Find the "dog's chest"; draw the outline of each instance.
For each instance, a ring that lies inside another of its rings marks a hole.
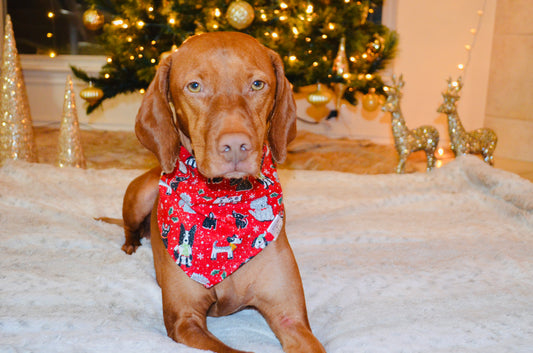
[[[194,161],[187,151],[182,147],[179,160],[173,173],[162,175],[160,182],[160,201],[158,207],[158,222],[162,238],[169,254],[188,276],[208,288],[220,282],[255,256],[277,237],[283,225],[283,208],[282,191],[269,149],[265,147],[264,155],[260,177],[236,180],[221,179],[217,180],[208,180],[198,173]]]

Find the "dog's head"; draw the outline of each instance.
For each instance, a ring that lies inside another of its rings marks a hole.
[[[136,119],[136,133],[142,144],[156,155],[164,172],[171,173],[179,155],[180,139],[189,140],[191,152],[195,156],[199,172],[208,178],[222,177],[229,178],[239,178],[250,175],[255,176],[259,173],[263,146],[268,141],[275,161],[282,162],[287,155],[287,145],[295,136],[296,108],[290,85],[284,74],[282,59],[278,54],[262,45],[252,37],[238,32],[214,32],[194,36],[185,41],[177,51],[161,62],[156,74],[145,95]]]

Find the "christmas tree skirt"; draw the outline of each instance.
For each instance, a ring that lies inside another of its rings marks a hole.
[[[313,331],[329,353],[366,352],[530,352],[533,345],[533,261],[533,184],[515,175],[489,167],[476,157],[469,156],[458,159],[431,173],[368,175],[318,171],[280,170],[287,211],[287,232],[301,271]],[[198,352],[168,339],[163,323],[160,290],[155,280],[150,245],[146,240],[132,257],[122,253],[123,233],[119,227],[94,220],[98,216],[120,217],[123,193],[130,180],[139,174],[138,170],[110,169],[60,169],[50,165],[8,162],[0,170],[0,304],[0,352]],[[277,340],[257,311],[247,310],[228,317],[208,319],[208,326],[223,342],[240,349],[264,353],[283,352]]]

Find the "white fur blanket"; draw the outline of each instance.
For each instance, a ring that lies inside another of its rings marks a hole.
[[[312,328],[329,353],[376,352],[463,352],[474,353],[531,352],[533,345],[533,184],[515,175],[489,167],[474,157],[463,157],[433,172],[404,175],[358,175],[330,172],[280,171],[284,188],[288,220],[288,234],[301,270]],[[148,241],[131,257],[120,251],[123,236],[121,228],[93,220],[98,216],[120,217],[123,192],[129,182],[140,171],[59,169],[51,166],[10,162],[0,169],[0,352],[198,352],[174,342],[166,336],[161,311],[161,294],[154,277],[150,246]],[[259,353],[282,352],[279,343],[259,314],[253,311],[244,311],[228,317],[208,320],[209,328],[230,346]]]

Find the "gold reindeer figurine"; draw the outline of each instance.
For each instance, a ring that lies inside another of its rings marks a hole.
[[[389,87],[388,98],[382,110],[391,113],[391,118],[392,130],[396,149],[399,155],[399,161],[396,170],[397,173],[404,173],[406,160],[411,153],[416,151],[425,150],[427,161],[427,171],[429,171],[435,166],[436,160],[435,152],[439,142],[439,135],[438,131],[435,127],[428,125],[421,126],[413,130],[409,130],[404,119],[400,108],[401,90],[404,84],[403,75],[400,75],[398,82],[395,76],[392,77],[393,84]]]
[[[494,165],[493,155],[497,142],[497,136],[495,132],[488,128],[482,128],[467,132],[460,121],[456,104],[460,97],[459,93],[462,87],[462,81],[460,76],[457,81],[452,81],[451,77],[448,80],[448,87],[446,91],[442,93],[444,103],[436,110],[447,115],[449,133],[451,148],[455,156],[469,154],[481,154],[485,162],[491,165]]]

